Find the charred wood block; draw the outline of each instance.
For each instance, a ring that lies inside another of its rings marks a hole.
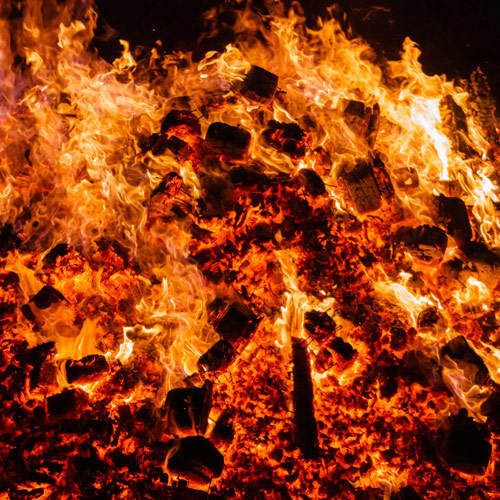
[[[369,163],[363,162],[358,164],[351,168],[345,169],[341,177],[345,184],[350,197],[358,213],[361,214],[372,212],[380,208],[381,204],[381,193],[374,175],[372,167]]]
[[[295,433],[295,441],[305,458],[309,459],[317,457],[319,452],[318,433],[317,425],[314,413],[313,396],[313,390],[311,374],[311,367],[308,353],[306,349],[297,338],[293,338],[292,343],[293,365],[293,398]]]
[[[478,242],[467,242],[461,249],[469,260],[471,261],[473,269],[478,274],[478,279],[487,285],[492,288],[497,285],[500,275],[500,257],[487,248],[485,244]]]
[[[47,398],[47,410],[49,415],[54,416],[59,416],[64,415],[72,411],[76,408],[77,402],[77,391],[73,389],[69,390],[66,390],[58,394],[51,396]]]
[[[164,117],[161,127],[161,133],[170,133],[174,128],[181,127],[185,128],[187,131],[196,135],[200,135],[201,129],[198,119],[190,112],[178,110],[172,110]]]
[[[185,160],[193,151],[188,143],[179,138],[175,136],[170,136],[167,140],[165,144],[167,149],[178,159]]]
[[[153,191],[151,196],[152,198],[158,195],[170,199],[174,197],[181,191],[183,184],[183,180],[181,176],[175,172],[170,172],[162,178],[160,183]]]
[[[104,355],[89,355],[79,360],[70,360],[66,362],[66,378],[69,383],[73,383],[77,380],[82,383],[87,382],[94,381],[104,372],[108,371],[108,364]]]
[[[304,326],[305,330],[314,338],[321,339],[328,337],[332,337],[335,333],[336,329],[336,323],[327,313],[314,310],[305,312]]]
[[[45,265],[51,266],[55,265],[58,257],[64,256],[70,252],[71,248],[68,244],[64,243],[59,243],[53,248],[46,255],[43,260]]]
[[[178,485],[173,493],[173,496],[169,497],[173,500],[211,500],[213,495],[209,495],[207,492],[200,490],[194,489],[187,487],[186,481],[179,481]]]
[[[458,415],[450,417],[449,421],[445,425],[440,431],[437,446],[442,456],[451,467],[460,471],[471,474],[483,474],[491,458],[492,446],[485,437],[485,431],[481,425],[475,422],[472,418],[468,417],[466,410],[461,410]]]
[[[225,340],[219,340],[206,352],[198,359],[198,367],[203,371],[216,371],[224,369],[231,364],[234,358],[235,352],[231,343]]]
[[[248,339],[257,327],[258,321],[256,316],[246,305],[235,302],[228,307],[223,316],[215,325],[215,330],[227,341],[234,344],[242,340]]]
[[[446,328],[447,324],[446,320],[443,315],[439,312],[437,308],[432,307],[424,310],[418,315],[417,320],[417,325],[420,331],[429,331],[435,328],[441,327],[442,328]]]
[[[223,470],[224,464],[224,457],[209,440],[201,436],[190,436],[169,442],[169,450],[167,453],[166,466],[170,472],[195,483],[202,484],[208,483],[213,479],[220,476]]]
[[[389,201],[394,197],[395,193],[393,185],[390,177],[388,173],[382,160],[377,157],[373,162],[373,172],[382,197],[387,201]]]
[[[447,197],[440,195],[438,199],[438,208],[440,219],[447,231],[459,244],[463,244],[471,240],[472,236],[472,231],[465,203],[459,198],[451,197]]]
[[[370,118],[368,124],[366,135],[366,139],[368,144],[370,148],[374,147],[378,133],[380,125],[380,108],[378,103],[376,103],[371,110]]]
[[[221,122],[213,122],[208,128],[205,140],[208,149],[234,159],[240,159],[244,158],[248,150],[250,144],[251,136],[249,132],[241,128],[232,126]]]
[[[298,177],[299,181],[304,187],[308,194],[314,197],[322,195],[326,193],[325,185],[322,179],[315,171],[311,169],[304,168],[299,170]]]
[[[226,410],[218,419],[213,429],[210,437],[216,444],[220,443],[224,443],[229,444],[233,441],[235,433],[234,428],[232,423],[233,419],[233,415],[231,411]]]
[[[482,359],[469,345],[463,336],[457,336],[441,348],[441,357],[447,356],[459,364],[459,366],[462,364],[472,365],[474,367],[475,375],[475,383],[483,385],[488,377],[488,370]]]
[[[423,261],[428,262],[434,259],[441,259],[447,247],[447,237],[444,231],[439,228],[434,226],[423,225],[415,228],[409,227],[403,227],[398,230],[395,238],[400,241],[413,255]]]
[[[346,360],[350,360],[354,357],[357,352],[350,344],[346,342],[340,337],[335,337],[333,341],[329,345],[330,348],[340,355]]]
[[[427,356],[422,352],[418,350],[410,350],[405,353],[403,357],[403,364],[402,373],[405,379],[412,383],[417,383],[423,387],[435,386],[438,385],[444,389],[444,386],[440,378],[440,369],[436,360]]]
[[[263,135],[266,141],[269,145],[277,150],[286,154],[293,158],[303,157],[305,154],[305,134],[301,127],[295,123],[282,123],[275,120],[270,120],[268,123],[268,128],[264,131]]]
[[[50,341],[41,344],[25,351],[21,356],[23,360],[28,364],[32,366],[38,365],[44,362],[48,356],[55,353],[55,342]]]
[[[18,236],[14,230],[13,226],[10,224],[6,224],[0,228],[0,257],[6,257],[9,251],[12,251],[18,248],[22,244],[21,240]]]
[[[366,138],[370,127],[370,123],[372,120],[372,112],[371,108],[366,106],[363,102],[352,100],[350,100],[344,110],[344,119],[349,128],[361,138]],[[378,118],[376,118],[372,124],[372,128],[378,128]]]
[[[414,489],[414,488],[410,486],[406,486],[402,488],[396,493],[391,494],[391,500],[422,500],[420,496],[418,494]]]
[[[206,380],[202,388],[181,388],[173,389],[168,392],[165,404],[166,418],[167,422],[166,427],[167,431],[174,435],[184,435],[197,433],[204,434],[208,424],[208,415],[211,410],[213,385],[210,381]]]
[[[37,308],[42,310],[44,309],[48,309],[51,305],[62,301],[66,301],[65,297],[56,289],[49,285],[45,285],[35,296],[30,299],[30,302],[34,303]]]
[[[264,103],[272,99],[278,86],[278,76],[258,66],[252,66],[245,78],[241,90],[241,94],[250,99],[260,103]]]

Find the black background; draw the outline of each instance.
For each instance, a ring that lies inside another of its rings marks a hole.
[[[378,54],[394,59],[398,58],[404,38],[408,36],[420,46],[422,51],[421,61],[427,74],[446,74],[450,77],[467,77],[479,65],[486,74],[495,97],[500,101],[500,0],[338,0],[339,15],[345,14],[349,25],[372,45]],[[119,53],[118,37],[131,41],[132,47],[140,45],[150,49],[158,38],[167,52],[174,50],[193,51],[195,57],[201,57],[206,50],[220,50],[232,39],[229,32],[224,32],[217,38],[198,45],[197,41],[203,29],[202,13],[211,7],[222,2],[213,0],[96,0],[100,17],[96,47],[105,58],[112,59]],[[310,23],[325,11],[329,2],[317,0],[302,0],[302,5]],[[254,0],[255,8],[259,9],[259,0]],[[232,1],[225,0],[229,10]]]

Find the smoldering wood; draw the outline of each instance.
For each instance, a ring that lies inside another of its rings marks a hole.
[[[350,198],[359,214],[364,214],[372,212],[381,207],[381,193],[375,178],[372,167],[369,162],[361,162],[352,167],[346,167],[340,177],[345,184]]]
[[[158,186],[152,191],[151,198],[152,198],[158,195],[162,195],[170,199],[174,197],[181,191],[183,184],[183,180],[181,176],[175,172],[168,172],[162,179]]]
[[[207,380],[201,388],[179,388],[173,389],[168,392],[164,407],[166,415],[166,430],[170,433],[177,436],[196,433],[204,434],[208,424],[208,417],[212,404],[213,383]]]
[[[314,197],[320,196],[326,193],[325,185],[322,179],[314,170],[306,168],[299,169],[298,176],[297,176],[299,181],[304,187],[307,193]]]
[[[472,349],[465,338],[460,335],[450,341],[442,347],[440,353],[441,357],[447,356],[459,364],[466,364],[474,366],[476,371],[474,382],[478,384],[484,384],[488,378],[489,373],[487,368],[481,357]]]
[[[250,70],[246,75],[241,88],[241,94],[250,99],[260,103],[266,103],[272,99],[276,91],[278,84],[278,76],[258,66],[254,66],[252,65]]]
[[[47,398],[47,411],[49,415],[54,416],[59,416],[64,415],[72,411],[76,408],[77,400],[77,391],[74,389],[69,389]]]
[[[380,125],[380,107],[378,103],[376,103],[371,110],[370,116],[366,133],[366,140],[369,147],[372,148],[374,147],[378,133]]]
[[[207,148],[212,151],[226,156],[233,159],[240,159],[244,158],[250,145],[251,137],[249,132],[239,127],[235,127],[221,122],[213,122],[208,128],[205,139],[205,143]]]
[[[9,252],[14,250],[20,247],[22,241],[16,233],[12,224],[6,224],[0,228],[0,257],[5,258]]]
[[[436,444],[438,452],[451,468],[470,474],[484,474],[486,468],[490,460],[492,451],[492,446],[487,438],[487,429],[482,425],[477,423],[471,418],[467,414],[466,410],[462,410],[455,416],[450,416],[438,433]]]
[[[210,438],[215,444],[222,443],[230,444],[233,441],[235,433],[233,423],[232,423],[234,416],[232,410],[225,410],[220,416],[217,420],[211,434]]]
[[[447,237],[445,232],[436,226],[422,225],[414,228],[406,226],[402,227],[396,232],[395,239],[401,243],[412,255],[425,262],[429,262],[435,259],[440,259],[443,257],[447,247]]]
[[[451,95],[447,95],[441,99],[439,106],[441,121],[444,127],[448,131],[448,135],[451,139],[455,148],[468,156],[474,155],[474,151],[471,145],[466,116],[462,108],[455,101]]]
[[[47,265],[51,266],[55,265],[58,257],[62,257],[70,252],[71,248],[68,244],[64,243],[59,243],[48,252],[43,259],[44,265]]]
[[[306,459],[312,459],[318,456],[319,452],[318,432],[317,425],[314,413],[313,392],[313,388],[311,374],[311,367],[307,350],[298,338],[293,337],[292,342],[293,366],[293,400],[295,431],[295,442]]]
[[[422,499],[418,493],[417,493],[413,487],[409,486],[405,486],[396,492],[391,495],[391,500],[422,500]]]
[[[270,120],[265,131],[263,132],[263,136],[268,145],[281,152],[286,154],[295,159],[305,156],[305,133],[297,123],[284,123],[274,120]]]
[[[378,187],[383,198],[388,202],[393,199],[395,195],[395,191],[390,177],[388,173],[384,163],[381,159],[377,157],[372,161],[373,169],[373,173]]]
[[[37,294],[30,299],[30,302],[34,304],[37,308],[42,310],[47,309],[53,304],[63,301],[67,301],[60,291],[49,285],[45,285]]]
[[[405,379],[412,383],[417,383],[423,387],[436,386],[442,387],[443,391],[445,389],[440,375],[441,369],[438,364],[437,360],[416,349],[408,350],[403,356],[402,365],[402,374]]]
[[[162,121],[161,132],[167,134],[172,131],[175,127],[184,126],[189,132],[194,134],[199,135],[201,131],[201,127],[198,120],[194,114],[189,111],[179,110],[170,110]]]
[[[500,257],[489,249],[483,242],[470,241],[461,246],[461,250],[469,260],[471,262],[473,270],[477,273],[478,279],[490,287],[494,287],[498,282],[500,275]]]
[[[258,326],[258,321],[257,316],[253,313],[249,307],[244,304],[238,302],[234,302],[227,308],[222,317],[215,325],[215,329],[226,341],[230,342],[233,346],[244,340],[248,339]]]
[[[174,500],[213,500],[214,496],[209,494],[204,491],[191,488],[188,487],[186,481],[179,481],[179,483],[173,492],[171,499]]]
[[[224,457],[209,440],[201,436],[187,436],[189,437],[180,438],[173,440],[168,443],[167,461],[167,467],[170,472],[188,480],[200,484],[204,484],[208,483],[213,479],[221,475],[224,467]]]
[[[203,371],[215,371],[222,370],[228,367],[234,359],[235,351],[231,343],[225,340],[221,339],[206,351],[199,359],[197,365]]]
[[[93,381],[102,376],[104,372],[108,372],[109,366],[104,355],[95,354],[86,356],[78,360],[67,360],[65,367],[67,382],[72,383],[78,381],[81,383],[85,383]]]
[[[442,314],[440,313],[438,309],[434,307],[431,307],[424,310],[418,315],[417,320],[417,326],[420,331],[429,331],[438,326],[446,328],[446,320]]]
[[[335,337],[328,345],[330,349],[334,351],[348,361],[353,359],[357,352],[349,343],[344,341],[341,337]]]
[[[334,319],[330,317],[327,313],[315,310],[310,310],[305,313],[304,320],[304,328],[313,338],[322,339],[335,335],[336,325]]]
[[[437,200],[440,223],[442,223],[449,235],[451,236],[461,245],[471,240],[472,236],[472,231],[469,219],[466,205],[460,198],[452,197],[447,197],[440,195]]]

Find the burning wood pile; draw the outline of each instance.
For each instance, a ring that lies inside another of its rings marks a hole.
[[[1,498],[151,498],[202,499],[206,498],[467,499],[498,498],[498,444],[500,429],[500,289],[499,143],[494,108],[481,71],[461,83],[423,74],[415,45],[407,39],[399,62],[379,61],[363,40],[347,38],[334,19],[323,21],[317,30],[308,29],[297,10],[284,14],[279,7],[264,17],[249,9],[236,12],[237,43],[196,63],[186,54],[161,54],[159,47],[139,60],[125,43],[122,57],[109,65],[89,49],[97,16],[88,1],[48,2],[29,0],[20,7],[4,7],[0,19],[0,180],[1,383],[0,482]]]

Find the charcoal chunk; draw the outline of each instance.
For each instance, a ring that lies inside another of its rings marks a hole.
[[[166,464],[169,471],[195,483],[204,484],[221,475],[224,465],[224,457],[209,440],[201,436],[190,436],[169,441],[169,450],[167,454]]]
[[[68,413],[72,411],[76,408],[77,400],[76,394],[76,390],[72,389],[70,390],[66,390],[58,394],[51,396],[47,398],[47,410],[49,415],[56,416],[60,416]]]
[[[9,251],[15,250],[20,246],[22,242],[16,233],[12,225],[10,224],[6,224],[0,228],[0,257],[6,257]]]
[[[391,500],[422,500],[420,496],[418,494],[414,489],[414,488],[410,486],[406,486],[402,488],[397,492],[392,494],[391,496]]]
[[[417,383],[423,387],[428,387],[432,385],[438,385],[444,389],[444,387],[440,378],[440,369],[437,361],[418,350],[410,350],[405,353],[403,357],[403,362],[402,373],[405,379],[412,383]]]
[[[212,431],[211,436],[211,440],[215,442],[215,444],[222,443],[228,444],[232,442],[235,434],[234,428],[232,423],[234,415],[231,410],[225,410],[218,419]]]
[[[297,445],[306,459],[311,459],[317,457],[319,451],[318,434],[318,429],[314,411],[312,378],[311,377],[311,366],[307,350],[297,338],[293,338],[292,343],[293,365],[293,392],[292,396],[294,411],[295,435],[295,441]]]
[[[255,330],[258,323],[257,318],[253,312],[245,305],[240,303],[235,302],[229,306],[224,315],[215,325],[215,329],[224,339],[232,344],[234,344],[249,337]]]
[[[367,141],[369,147],[373,147],[375,143],[380,121],[380,108],[378,104],[375,104],[373,108],[366,106],[365,103],[359,101],[351,100],[347,104],[344,110],[344,119],[349,128],[359,136]]]
[[[25,351],[22,355],[22,359],[31,366],[35,366],[43,363],[50,354],[55,353],[55,342],[51,341],[41,344]]]
[[[208,128],[206,135],[205,142],[208,149],[233,159],[241,159],[245,157],[250,144],[251,136],[249,132],[241,128],[232,126],[221,122],[213,122]]]
[[[266,141],[269,145],[277,150],[286,154],[295,159],[305,155],[305,134],[301,127],[295,123],[282,123],[275,120],[270,120],[266,129],[263,134]]]
[[[51,266],[55,264],[58,257],[66,255],[70,251],[71,247],[65,243],[59,243],[53,248],[49,252],[44,258],[44,264]]]
[[[241,94],[250,99],[260,103],[264,103],[272,99],[277,88],[278,82],[278,76],[258,66],[252,66],[245,78],[241,90]]]
[[[340,337],[335,337],[333,341],[329,345],[330,348],[342,356],[346,360],[351,360],[357,352],[350,344],[346,342]]]
[[[372,212],[380,208],[381,204],[381,193],[373,172],[372,165],[366,162],[361,162],[352,167],[345,168],[340,177],[345,184],[349,195],[358,213],[361,214]]]
[[[442,456],[451,467],[460,471],[472,474],[483,474],[491,458],[492,446],[485,437],[485,433],[483,427],[468,416],[466,410],[461,410],[458,415],[452,416],[441,430],[438,442],[438,446]]]
[[[208,415],[210,411],[212,403],[212,399],[213,385],[210,381],[206,380],[202,388],[179,388],[173,389],[168,392],[164,407],[166,414],[166,427],[167,431],[174,435],[184,435],[197,433],[204,434],[208,424]]]
[[[314,197],[322,195],[326,193],[326,191],[324,183],[320,176],[312,169],[303,168],[299,170],[298,177],[299,180],[304,187],[308,194]]]
[[[327,313],[314,310],[305,312],[304,326],[305,330],[314,338],[321,339],[334,335],[336,328],[336,323]]]
[[[441,348],[441,357],[447,356],[459,364],[464,366],[468,365],[471,366],[475,374],[474,382],[478,384],[484,384],[488,376],[488,369],[481,358],[469,345],[463,336],[457,336]]]
[[[60,302],[66,300],[64,296],[56,289],[49,285],[45,285],[29,302],[33,302],[38,309],[48,309],[52,304]]]
[[[183,184],[183,180],[181,176],[175,172],[168,172],[162,179],[160,183],[153,191],[151,196],[152,198],[158,195],[170,199],[174,197],[179,193],[182,188]]]
[[[234,358],[235,352],[231,343],[225,340],[219,340],[206,352],[198,359],[198,367],[203,371],[217,371],[226,368],[231,363]]]
[[[93,381],[103,373],[108,370],[108,364],[104,355],[89,355],[79,360],[70,360],[66,362],[66,377],[68,382],[72,383],[78,380],[81,383]]]
[[[460,244],[470,241],[472,237],[472,231],[465,203],[460,198],[452,197],[447,197],[440,195],[438,199],[438,207],[440,220],[445,227],[448,233]]]
[[[163,120],[161,127],[161,132],[164,133],[171,134],[174,128],[182,127],[188,132],[198,135],[200,134],[201,128],[198,120],[191,112],[178,110],[170,110]]]
[[[428,262],[434,259],[442,258],[447,247],[447,237],[443,230],[435,226],[423,225],[415,228],[409,227],[403,227],[398,230],[395,238],[400,241],[413,255],[423,261]]]
[[[471,241],[463,245],[461,249],[470,261],[474,271],[478,274],[478,279],[488,286],[492,288],[497,284],[500,277],[500,257],[488,249],[486,245],[480,242]]]

